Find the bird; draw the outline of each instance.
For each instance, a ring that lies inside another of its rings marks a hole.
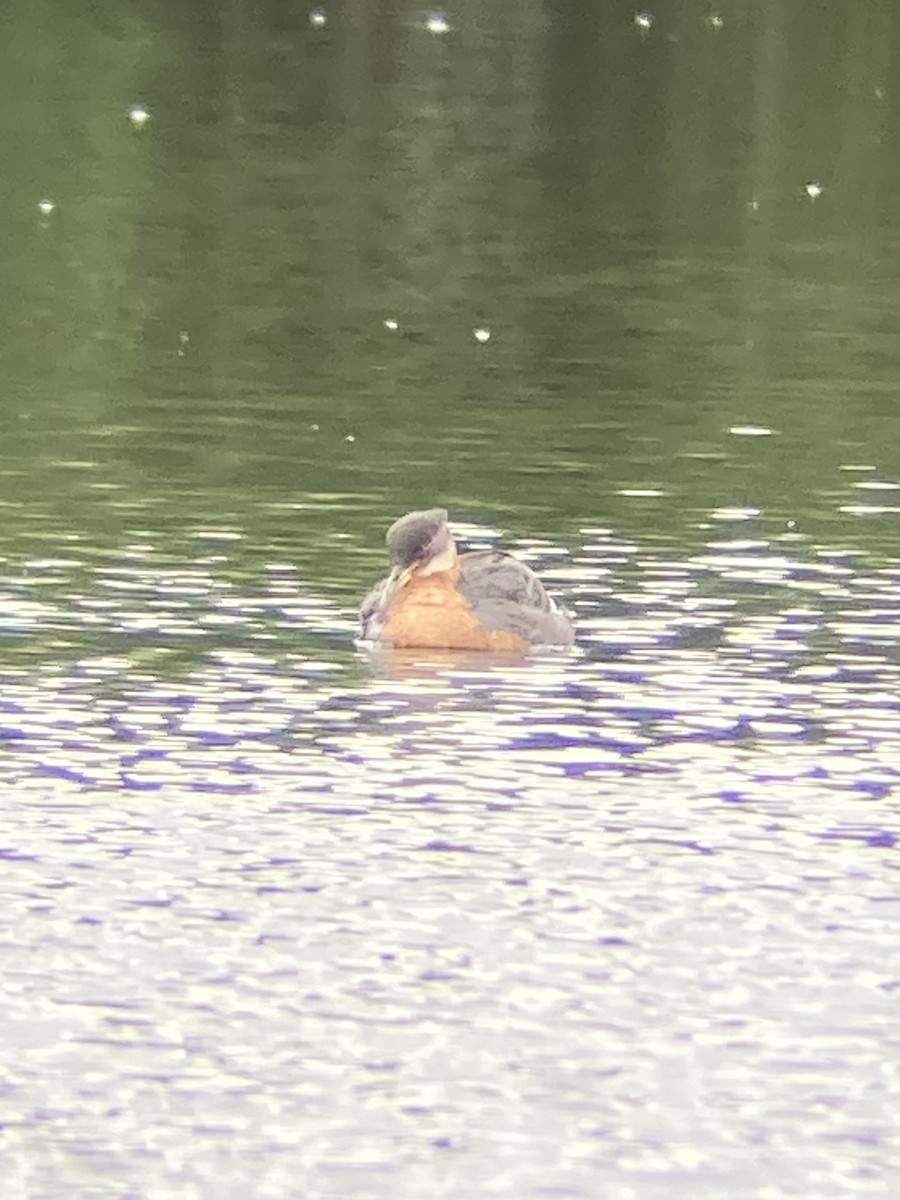
[[[385,538],[391,572],[365,596],[359,612],[361,640],[401,649],[427,649],[524,653],[535,646],[572,648],[575,638],[572,620],[548,594],[533,570],[510,554],[496,549],[460,553],[449,528],[447,509],[434,508],[406,513],[390,526]]]

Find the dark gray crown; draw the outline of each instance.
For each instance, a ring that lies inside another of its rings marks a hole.
[[[403,569],[416,563],[426,561],[443,547],[441,533],[446,530],[448,515],[447,510],[436,508],[411,512],[398,519],[387,531],[386,542],[391,565]]]

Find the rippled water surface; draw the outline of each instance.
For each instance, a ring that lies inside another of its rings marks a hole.
[[[174,5],[118,10],[96,28],[54,4],[20,20],[0,131],[14,164],[6,218],[15,236],[0,266],[0,940],[0,1173],[4,1200],[398,1200],[893,1198],[900,1175],[900,496],[896,444],[895,9],[874,3],[859,20],[837,4],[652,13],[502,4],[444,12],[231,11],[214,26]],[[577,651],[519,659],[380,652],[355,644],[357,600],[384,568],[383,529],[404,509],[442,503],[465,546],[504,545],[531,564],[577,619]],[[65,58],[45,91],[47,39],[65,37],[92,69]]]

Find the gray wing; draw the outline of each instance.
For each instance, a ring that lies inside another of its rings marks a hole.
[[[377,640],[383,627],[383,617],[382,600],[390,578],[386,577],[376,584],[367,594],[360,605],[359,616],[361,638],[365,640]]]
[[[571,646],[574,641],[574,630],[570,619],[547,593],[539,579],[529,567],[512,556],[500,551],[488,550],[466,553],[459,558],[460,573],[459,588],[475,614],[486,628],[515,631],[533,644]]]

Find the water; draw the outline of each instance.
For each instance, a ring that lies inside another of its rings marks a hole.
[[[10,16],[0,104],[8,246],[0,261],[0,811],[2,982],[0,1163],[9,1200],[447,1197],[761,1200],[892,1196],[900,1168],[898,877],[900,720],[896,297],[896,11],[887,4],[641,10],[498,4],[430,12],[396,5],[195,14],[177,5],[115,7],[100,22],[56,4]],[[403,510],[444,504],[465,544],[512,547],[577,614],[578,652],[521,660],[365,651],[354,644],[356,601],[384,569],[383,530]]]

